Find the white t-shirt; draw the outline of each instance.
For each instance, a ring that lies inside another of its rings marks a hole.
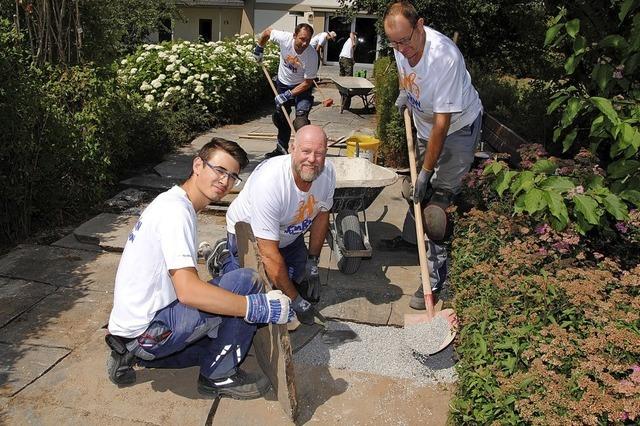
[[[276,42],[280,48],[280,59],[278,71],[278,80],[282,83],[289,86],[297,85],[301,83],[306,79],[312,79],[316,78],[318,63],[317,54],[314,49],[309,46],[299,55],[295,52],[293,33],[276,30],[271,30],[270,35],[270,40]]]
[[[184,190],[178,186],[174,187],[156,197],[143,212],[130,234],[122,255],[115,278],[114,304],[109,321],[109,330],[112,334],[128,338],[137,337],[146,330],[157,311],[165,307],[177,299],[169,270],[196,266],[197,258],[196,244],[197,226],[196,213]]]
[[[318,34],[314,36],[313,36],[310,42],[310,46],[315,50],[319,45],[323,47],[324,48],[326,48],[328,37],[328,33],[326,32],[322,32]]]
[[[291,155],[283,155],[262,162],[251,174],[244,187],[236,199],[231,203],[226,216],[228,232],[235,234],[235,225],[237,221],[249,222],[256,237],[279,242],[279,247],[285,247],[292,243],[299,235],[307,231],[316,215],[322,211],[329,211],[333,204],[336,177],[332,163],[326,161],[324,170],[313,182],[308,192],[300,191],[294,181]]]
[[[353,42],[351,37],[348,37],[343,46],[341,51],[339,55],[339,57],[343,57],[345,58],[352,59],[352,52]]]
[[[462,55],[453,41],[435,30],[425,26],[426,40],[423,54],[416,67],[411,67],[406,59],[401,53],[394,49],[394,53],[402,87],[406,90],[408,98],[408,107],[411,109],[419,138],[428,139],[433,125],[433,113],[452,113],[448,135],[472,123],[482,110],[482,105],[477,92],[473,86]]]

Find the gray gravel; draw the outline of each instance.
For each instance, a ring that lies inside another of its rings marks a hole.
[[[316,336],[304,347],[294,354],[294,361],[301,364],[364,372],[396,378],[412,379],[419,385],[438,383],[452,383],[458,380],[454,369],[453,345],[432,356],[427,356],[417,353],[405,344],[403,328],[380,326],[374,326],[352,323],[328,321],[326,330]],[[339,342],[342,336],[347,337],[344,342]]]
[[[403,330],[404,334],[404,343],[409,347],[419,354],[428,355],[437,352],[440,347],[450,335],[450,326],[446,318],[440,316],[436,316],[429,322],[405,326]]]

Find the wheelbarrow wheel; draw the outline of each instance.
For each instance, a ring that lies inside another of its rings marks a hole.
[[[347,250],[364,250],[365,246],[363,241],[360,221],[357,212],[350,210],[344,210],[339,213],[336,219],[342,238],[344,246]],[[337,263],[338,269],[345,274],[353,274],[359,269],[362,259],[361,257],[350,257],[342,256]]]

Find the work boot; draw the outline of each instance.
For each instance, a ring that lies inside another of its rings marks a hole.
[[[421,283],[413,295],[410,300],[409,306],[416,310],[426,310],[426,306],[424,297],[424,293],[422,284]],[[434,296],[434,304],[437,303],[439,294],[441,289],[432,289],[432,293]]]
[[[249,373],[238,368],[237,373],[227,378],[210,379],[200,374],[198,381],[198,391],[202,394],[214,397],[228,397],[238,400],[244,400],[255,399],[261,397],[270,389],[271,385],[267,377],[261,373]]]
[[[218,275],[224,262],[230,255],[227,244],[227,238],[223,238],[216,241],[212,248],[205,242],[201,243],[199,247],[209,246],[210,250],[203,250],[203,255],[208,255],[204,258],[209,272],[212,277],[214,277]]]
[[[264,157],[267,159],[281,155],[283,155],[288,154],[279,146],[281,145],[277,145],[275,149],[271,152],[265,154]]]
[[[115,384],[120,386],[134,383],[136,380],[136,374],[133,365],[135,365],[137,358],[134,354],[126,349],[126,341],[132,339],[124,339],[118,336],[111,335],[107,335],[105,339],[108,345],[111,349],[110,355],[107,361],[107,373],[110,380]]]

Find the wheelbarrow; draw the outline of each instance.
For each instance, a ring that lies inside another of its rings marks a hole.
[[[336,86],[341,96],[341,107],[340,114],[345,109],[349,110],[352,96],[359,96],[362,100],[365,108],[368,112],[374,104],[374,100],[373,91],[375,87],[370,81],[362,77],[334,77],[332,80]]]
[[[393,184],[399,178],[396,173],[388,169],[374,164],[364,158],[331,157],[326,160],[333,162],[336,173],[336,186],[331,212],[331,221],[327,239],[328,245],[337,257],[338,269],[345,274],[353,274],[359,269],[362,259],[372,257],[372,248],[370,243],[366,210],[386,186]],[[360,214],[363,219],[361,223]]]

